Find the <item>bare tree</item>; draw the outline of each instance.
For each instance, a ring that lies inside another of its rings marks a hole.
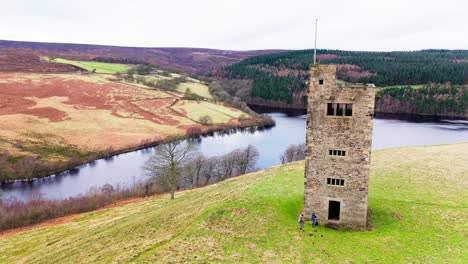
[[[190,162],[187,163],[185,173],[186,173],[185,177],[190,183],[190,188],[192,188],[195,186],[199,186],[200,182],[200,178],[202,177],[204,167],[206,159],[202,154],[198,154],[195,158],[191,159]]]
[[[296,148],[296,159],[299,160],[304,160],[306,155],[306,144],[304,143],[300,144],[298,144]]]
[[[17,167],[17,171],[20,176],[21,174],[23,178],[28,179],[33,177],[35,167],[36,163],[36,157],[31,156],[27,156],[17,161],[15,166]]]
[[[234,176],[236,167],[236,162],[241,154],[240,150],[237,149],[221,157],[221,162],[223,174],[223,180],[228,177]]]
[[[248,145],[245,149],[241,150],[240,149],[240,154],[236,160],[236,164],[237,170],[239,174],[244,174],[251,170],[255,169],[255,165],[259,157],[259,152],[257,148],[252,145]]]
[[[303,144],[291,145],[286,149],[280,157],[282,164],[288,163],[296,161],[305,159],[305,153],[306,149],[305,144],[304,142]]]
[[[150,176],[159,184],[161,184],[169,190],[171,194],[171,199],[175,199],[175,192],[178,186],[178,179],[184,164],[188,159],[193,150],[193,146],[191,144],[181,140],[177,140],[166,144],[162,144],[156,147],[156,152],[145,164],[143,168],[147,173]]]
[[[204,184],[206,185],[210,183],[210,181],[214,181],[214,182],[218,181],[218,177],[220,173],[220,159],[217,157],[211,157],[207,159],[206,158],[203,171],[203,175],[205,179],[205,183]]]

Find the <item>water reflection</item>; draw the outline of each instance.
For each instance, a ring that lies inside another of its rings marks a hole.
[[[92,188],[98,188],[107,183],[114,185],[129,186],[145,178],[141,168],[146,160],[154,153],[154,148],[147,148],[112,157],[95,161],[63,173],[31,182],[18,182],[0,185],[0,187],[4,192],[4,198],[15,196],[22,200],[26,200],[35,193],[42,193],[44,197],[60,199],[85,193]],[[270,167],[280,163],[279,156],[289,145],[303,143],[305,139],[306,115],[297,116],[280,113],[273,113],[272,115],[276,121],[276,126],[268,129],[245,128],[228,130],[220,132],[214,132],[209,136],[189,139],[195,143],[196,149],[206,156],[219,156],[238,148],[243,148],[250,144],[256,146],[261,154],[257,165],[260,169]],[[374,129],[372,149],[376,150],[386,148],[409,146],[441,144],[468,141],[468,122],[461,120],[402,120],[375,118],[374,123]]]

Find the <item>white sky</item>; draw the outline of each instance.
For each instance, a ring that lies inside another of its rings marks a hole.
[[[319,29],[318,48],[354,50],[411,50],[431,48],[458,49],[468,49],[468,0],[320,0],[290,0],[286,1],[266,0],[106,0],[0,0],[0,39],[34,41],[156,47],[196,47],[241,50],[258,49],[301,49],[313,47],[314,21],[316,16],[319,20]]]

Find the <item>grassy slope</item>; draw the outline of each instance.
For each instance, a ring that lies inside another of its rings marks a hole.
[[[185,93],[186,89],[190,89],[191,92],[203,97],[210,99],[213,99],[208,86],[199,82],[200,81],[193,81],[191,80],[177,85],[177,91],[181,93]]]
[[[208,102],[184,101],[183,105],[176,105],[175,108],[184,110],[190,119],[198,121],[201,116],[207,115],[211,117],[214,124],[229,122],[228,121],[233,118],[238,118],[242,115],[246,115],[245,113],[239,110],[233,108],[229,108],[225,106]]]
[[[170,201],[167,196],[153,198],[137,203],[85,214],[71,222],[46,228],[40,228],[17,235],[0,238],[0,262],[68,263],[113,262],[205,262],[335,263],[409,263],[466,263],[468,259],[466,250],[468,246],[467,235],[468,197],[465,191],[467,187],[468,163],[467,157],[468,143],[451,145],[395,149],[373,152],[369,199],[374,229],[366,232],[338,231],[318,227],[315,233],[308,225],[304,233],[298,233],[296,218],[302,207],[303,189],[303,161],[244,176],[197,190],[178,193],[175,201]]]
[[[186,130],[176,125],[158,124],[144,119],[135,112],[137,108],[117,107],[118,117],[107,110],[78,107],[66,103],[67,97],[54,97],[36,98],[31,94],[32,100],[36,102],[36,107],[50,107],[66,113],[68,119],[57,122],[51,122],[47,119],[31,115],[20,114],[12,115],[0,115],[0,151],[8,150],[13,155],[39,154],[42,161],[58,161],[65,160],[73,156],[85,156],[80,151],[94,151],[103,150],[110,146],[119,149],[138,144],[144,139],[152,139],[156,136],[163,138],[173,135],[185,135]],[[136,84],[120,82],[107,95],[108,104],[115,103],[114,97],[126,97],[121,104],[130,101],[134,101],[132,106],[137,107],[160,118],[168,118],[177,120],[181,126],[199,125],[198,120],[200,116],[207,115],[211,116],[216,123],[225,123],[246,113],[223,105],[206,102],[200,102],[181,100],[172,107],[169,99],[159,108],[144,105],[145,100],[153,101],[159,98],[179,98],[182,94],[178,96],[173,93]],[[0,88],[8,84],[31,82],[31,85],[37,85],[38,89],[47,84],[53,79],[63,82],[67,89],[73,90],[73,88],[82,89],[78,86],[68,87],[68,81],[82,81],[81,85],[94,86],[98,91],[101,86],[112,85],[111,75],[99,74],[82,75],[78,74],[25,74],[19,73],[0,78]],[[171,108],[185,111],[186,116],[177,116],[172,113]],[[24,141],[21,148],[14,144],[18,140]]]
[[[124,64],[113,63],[109,63],[90,61],[80,61],[70,60],[59,58],[52,59],[48,57],[42,57],[41,60],[46,61],[66,64],[73,65],[79,67],[88,71],[92,71],[96,69],[95,73],[103,73],[107,74],[124,73],[132,67]],[[191,92],[203,97],[210,99],[213,99],[208,86],[200,82],[199,80],[191,78],[187,78],[189,79],[185,82],[178,84],[176,90],[181,93],[185,93],[186,89],[189,88]],[[164,79],[169,80],[177,77],[181,77],[181,74],[171,73],[170,77],[158,76],[142,76],[147,79],[158,80]]]
[[[185,93],[187,88],[189,88],[191,92],[198,95],[209,99],[213,99],[208,86],[199,80],[191,78],[186,78],[186,81],[178,84],[176,87],[176,91],[182,94],[184,94]],[[179,74],[172,73],[170,76],[166,76],[158,74],[146,75],[140,75],[140,77],[144,78],[148,81],[154,81],[156,82],[162,80],[170,80],[179,77],[183,77]],[[161,70],[160,70],[157,72],[165,72]]]
[[[127,70],[131,68],[129,65],[113,63],[109,63],[90,61],[79,61],[69,60],[60,58],[56,58],[52,60],[50,60],[50,61],[58,63],[62,63],[76,66],[84,69],[88,71],[93,71],[93,69],[96,69],[95,73],[99,73],[114,74],[118,72],[122,73],[127,71]]]

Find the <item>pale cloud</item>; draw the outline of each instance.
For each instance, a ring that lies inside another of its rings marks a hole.
[[[0,39],[98,44],[155,47],[198,47],[241,50],[252,49],[296,49],[311,48],[313,44],[314,18],[319,18],[319,47],[333,49],[360,50],[410,50],[430,48],[468,49],[468,17],[465,12],[468,8],[468,1],[402,0],[381,1],[377,0],[326,0],[269,1],[249,0],[226,1],[218,0],[180,0],[156,1],[134,0],[130,1],[116,0],[84,0],[76,1],[54,0],[0,0]]]

